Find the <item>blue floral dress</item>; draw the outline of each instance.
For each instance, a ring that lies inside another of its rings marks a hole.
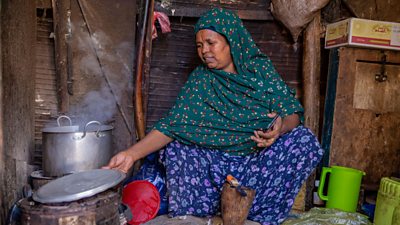
[[[248,219],[265,224],[279,224],[286,218],[294,202],[296,196],[302,184],[321,159],[323,152],[317,140],[310,130],[301,125],[290,132],[282,136],[271,146],[261,151],[244,156],[232,156],[227,153],[208,149],[194,145],[186,145],[176,141],[169,144],[161,153],[161,159],[166,168],[167,190],[169,205],[168,209],[170,216],[187,215],[204,216],[217,215],[220,211],[220,199],[222,186],[225,181],[227,174],[231,174],[239,180],[242,185],[256,190],[256,196],[249,214]]]
[[[183,215],[208,216],[217,215],[220,211],[220,202],[221,188],[227,175],[231,174],[239,180],[241,184],[256,190],[256,196],[249,214],[248,219],[265,224],[279,224],[285,219],[293,204],[295,196],[304,181],[321,159],[323,152],[316,138],[307,128],[300,126],[288,133],[279,137],[273,145],[265,149],[259,148],[250,138],[255,130],[266,127],[271,121],[267,113],[276,112],[283,117],[296,113],[302,117],[303,110],[293,91],[288,87],[274,68],[269,58],[260,51],[237,15],[228,10],[220,9],[213,9],[200,18],[194,30],[210,29],[226,37],[230,47],[237,74],[228,73],[222,70],[209,69],[205,65],[201,65],[194,70],[179,95],[176,103],[167,116],[160,120],[153,128],[176,140],[162,151],[161,157],[166,169],[167,193],[169,205],[168,211],[171,216]]]

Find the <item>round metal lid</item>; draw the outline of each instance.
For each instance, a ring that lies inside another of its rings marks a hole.
[[[118,170],[100,169],[96,169],[72,174],[51,181],[38,189],[33,195],[33,199],[38,202],[45,203],[52,203],[69,202],[78,200],[84,198],[90,197],[94,195],[104,191],[118,184],[124,179],[126,175]]]

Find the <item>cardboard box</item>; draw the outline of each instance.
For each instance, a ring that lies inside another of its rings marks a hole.
[[[325,40],[325,47],[327,49],[340,46],[355,46],[385,49],[400,50],[400,23],[387,22],[353,18],[348,19],[327,25]]]

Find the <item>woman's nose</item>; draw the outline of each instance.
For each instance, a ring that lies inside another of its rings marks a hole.
[[[209,50],[208,46],[207,45],[203,45],[201,49],[201,51],[203,54],[208,52]]]

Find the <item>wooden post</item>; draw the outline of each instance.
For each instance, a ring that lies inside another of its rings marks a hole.
[[[54,38],[55,44],[55,62],[57,82],[57,90],[59,101],[58,109],[60,113],[64,113],[68,112],[69,104],[69,88],[72,95],[72,55],[72,50],[70,45],[71,41],[71,29],[70,18],[71,10],[70,0],[64,1],[52,0],[54,32],[55,36]]]
[[[1,104],[0,111],[0,205],[4,206],[0,210],[0,219],[1,221],[5,221],[7,217],[7,211],[4,194],[7,190],[4,182],[5,180],[5,173],[6,173],[5,169],[6,157],[5,158],[3,131],[4,128],[3,123],[4,119],[3,114],[3,77],[3,63],[2,56],[3,58],[2,46],[2,42],[4,41],[0,41],[0,106]],[[2,12],[3,14],[2,7],[2,3],[0,3],[0,12]],[[2,30],[2,21],[0,21],[0,30]]]
[[[22,187],[28,182],[29,166],[34,152],[35,136],[34,116],[35,114],[35,87],[34,82],[35,78],[36,48],[37,39],[36,6],[35,1],[1,1],[0,5],[1,17],[0,25],[2,30],[1,37],[1,56],[0,77],[1,91],[0,138],[0,193],[0,224],[7,224],[7,217],[8,211],[15,202],[22,197]]]
[[[146,42],[147,38],[151,38],[146,35],[152,33],[147,31],[152,29],[151,23],[152,24],[154,8],[154,0],[147,0],[146,3],[145,11],[139,43],[139,49],[137,50],[136,65],[136,71],[135,91],[134,95],[135,115],[135,124],[137,132],[137,137],[139,140],[145,137],[145,119],[143,107],[143,70],[146,57]],[[150,51],[147,52],[147,57],[150,57]]]
[[[321,17],[319,13],[308,26],[304,32],[303,51],[303,87],[304,93],[303,104],[305,111],[305,125],[312,130],[318,137],[319,129],[320,101],[320,43],[320,23]]]
[[[147,28],[145,42],[145,47],[143,66],[143,78],[144,78],[142,86],[143,98],[142,102],[143,112],[143,122],[142,126],[144,131],[146,130],[147,110],[148,105],[149,89],[150,81],[149,83],[150,77],[151,62],[152,48],[152,40],[153,42],[152,33],[153,29],[152,29],[154,22],[154,7],[155,3],[154,0],[150,6],[151,17],[148,20],[147,24]]]
[[[321,33],[320,24],[321,16],[319,12],[304,31],[303,40],[303,89],[304,93],[303,98],[303,104],[305,112],[304,116],[305,120],[305,125],[312,130],[315,135],[318,136],[319,130],[320,100],[320,31]],[[293,208],[294,209],[303,211],[309,209],[312,205],[312,191],[315,178],[315,172],[313,172],[303,185],[294,203]]]

